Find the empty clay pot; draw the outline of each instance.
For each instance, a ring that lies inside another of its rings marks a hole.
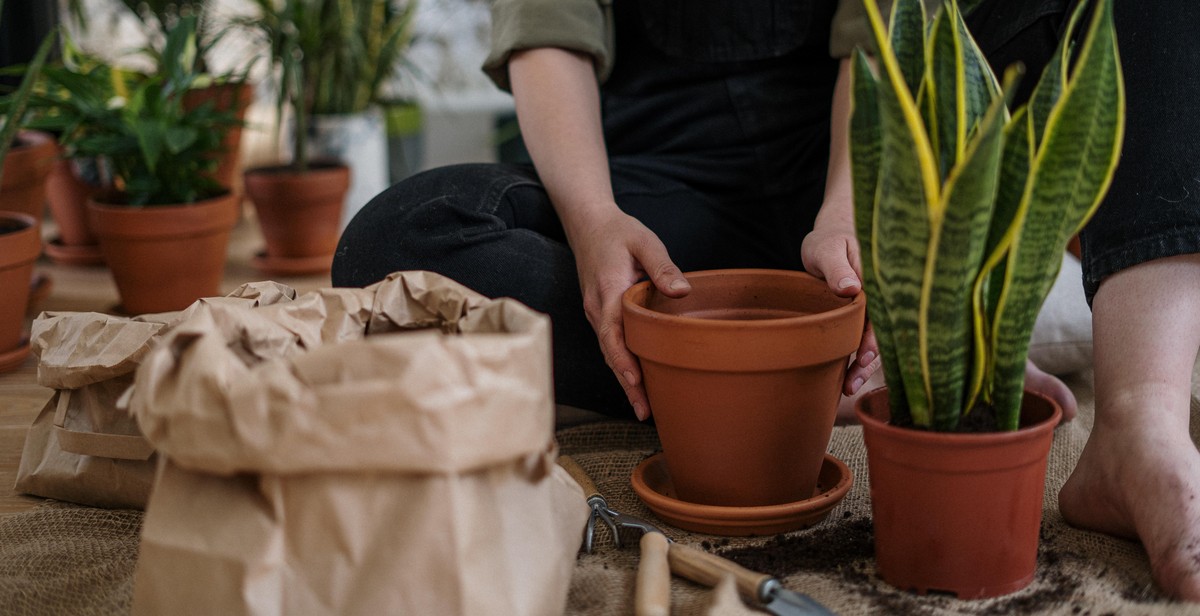
[[[1047,459],[1061,409],[1052,399],[1026,390],[1022,406],[1021,429],[1013,432],[971,433],[944,433],[892,426],[886,387],[859,397],[855,409],[862,426],[868,458],[877,568],[882,578],[895,587],[920,593],[935,592],[955,594],[960,599],[986,598],[1014,592],[1031,583],[1035,573]]]
[[[738,507],[776,505],[812,498],[833,425],[847,361],[860,343],[865,317],[865,297],[841,298],[831,292],[824,281],[799,271],[747,269],[706,271],[686,274],[693,288],[687,297],[673,300],[661,294],[647,281],[631,287],[622,298],[626,344],[640,360],[648,397],[677,497],[689,503]]]

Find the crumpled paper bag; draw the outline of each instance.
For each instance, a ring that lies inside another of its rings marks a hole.
[[[134,418],[119,404],[133,382],[134,372],[157,338],[174,325],[214,305],[258,306],[293,299],[296,292],[289,287],[271,282],[245,284],[226,297],[201,299],[184,311],[145,315],[130,318],[94,313],[68,312],[44,312],[32,324],[31,344],[38,359],[38,384],[56,391],[32,423],[24,444],[15,486],[18,492],[93,506],[144,509],[153,481],[155,463],[152,446],[142,437]]]
[[[252,309],[218,305],[176,326],[142,362],[130,406],[147,438],[161,454],[160,470],[144,523],[135,583],[135,614],[197,613],[230,614],[561,614],[588,510],[580,487],[556,464],[549,319],[512,300],[490,300],[448,279],[426,272],[402,272],[366,289],[328,289],[306,294],[292,302]]]

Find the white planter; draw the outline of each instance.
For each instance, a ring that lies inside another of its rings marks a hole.
[[[356,213],[372,199],[390,185],[388,177],[388,146],[386,125],[382,111],[377,106],[360,113],[337,115],[313,115],[310,123],[308,151],[310,159],[331,158],[340,160],[350,168],[351,178],[340,225],[343,230]]]

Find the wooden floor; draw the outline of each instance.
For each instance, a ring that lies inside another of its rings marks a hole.
[[[26,510],[41,503],[43,499],[17,494],[13,487],[26,432],[32,421],[51,396],[52,391],[36,384],[36,359],[31,355],[18,370],[0,375],[0,517]],[[26,332],[30,322],[40,311],[83,311],[110,312],[118,302],[117,292],[108,270],[103,267],[68,267],[56,265],[44,258],[37,263],[36,271],[49,277],[51,285],[49,295],[33,305],[26,319]],[[271,279],[287,284],[302,292],[329,286],[329,275],[298,277],[266,276],[252,266],[252,259],[263,243],[251,210],[247,208],[247,214],[238,224],[231,239],[222,292],[226,293],[246,282]],[[44,235],[48,239],[54,235],[53,222],[47,221]]]

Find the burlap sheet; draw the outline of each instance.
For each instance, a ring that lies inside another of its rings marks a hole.
[[[1078,458],[1091,424],[1093,404],[1090,381],[1083,377],[1070,382],[1080,400],[1080,417],[1057,429],[1047,477],[1044,519],[1037,577],[1028,588],[1003,598],[965,602],[942,596],[915,596],[892,589],[874,575],[868,480],[859,427],[836,427],[829,451],[847,463],[856,477],[853,489],[824,522],[810,529],[770,538],[733,539],[685,533],[658,521],[633,494],[628,478],[633,467],[659,447],[651,427],[617,422],[591,423],[558,431],[562,452],[572,454],[593,478],[613,509],[645,518],[661,525],[672,538],[711,550],[780,577],[787,588],[809,594],[838,614],[996,614],[1200,614],[1200,607],[1170,602],[1154,588],[1144,553],[1136,543],[1071,528],[1064,523],[1056,506],[1056,495]],[[0,522],[0,612],[8,614],[128,614],[141,513],[49,505]],[[595,552],[580,555],[572,581],[568,614],[604,615],[632,613],[638,537],[629,535],[618,550],[602,527],[597,532]],[[743,606],[726,595],[675,577],[672,583],[672,614],[745,613]],[[1200,404],[1193,398],[1193,427],[1196,423]]]

